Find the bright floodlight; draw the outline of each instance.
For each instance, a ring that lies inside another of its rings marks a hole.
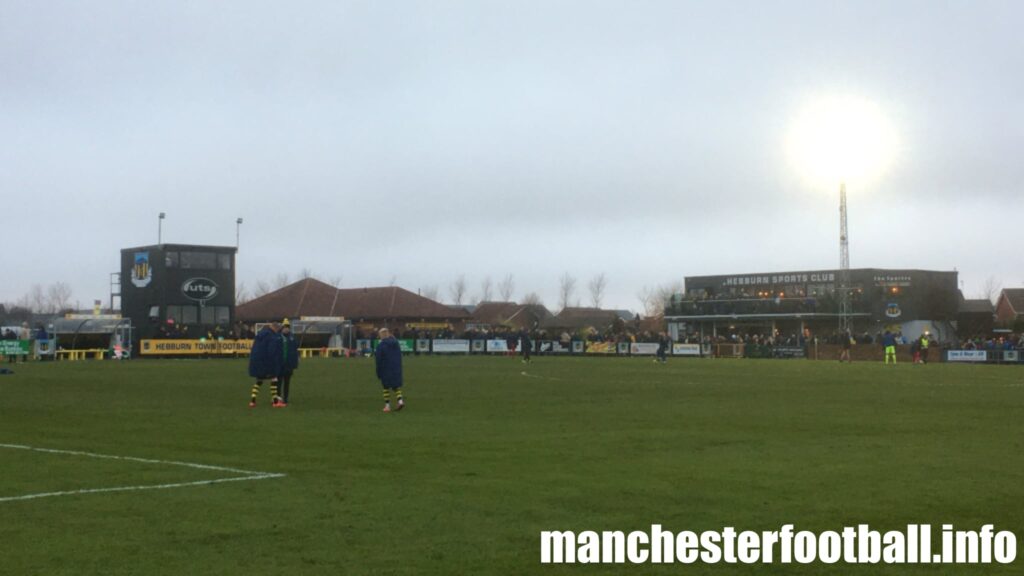
[[[840,181],[859,187],[877,178],[893,159],[896,148],[896,135],[877,106],[870,101],[853,97],[822,98],[808,105],[798,117],[789,135],[788,146],[790,156],[797,169],[816,186],[833,192]]]

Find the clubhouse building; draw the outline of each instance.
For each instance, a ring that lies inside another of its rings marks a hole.
[[[804,271],[685,277],[685,293],[673,296],[666,309],[666,320],[674,339],[689,335],[772,334],[778,332],[784,335],[809,333],[822,337],[835,335],[839,324],[839,270]],[[853,333],[874,335],[888,330],[901,332],[909,339],[928,331],[940,339],[953,338],[962,297],[958,291],[958,272],[861,268],[848,271]]]

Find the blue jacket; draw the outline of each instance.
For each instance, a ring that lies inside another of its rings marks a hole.
[[[260,378],[277,377],[282,373],[283,364],[282,337],[265,325],[254,339],[250,355],[249,370],[249,375],[254,378]]]
[[[292,372],[298,368],[299,356],[299,346],[298,341],[293,334],[285,334],[281,334],[283,348],[282,352],[286,352],[283,366],[283,370],[286,374]]]
[[[376,350],[376,375],[381,381],[383,387],[390,388],[398,388],[402,386],[402,358],[400,345],[394,337],[389,337],[380,341]]]
[[[882,338],[882,344],[884,347],[895,346],[896,344],[896,340],[894,335],[890,333],[885,333]]]

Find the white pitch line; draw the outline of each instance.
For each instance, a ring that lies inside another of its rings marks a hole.
[[[163,489],[197,486],[229,482],[250,481],[285,477],[285,474],[246,470],[228,467],[176,461],[171,461],[124,456],[110,455],[78,451],[40,448],[22,445],[0,443],[0,448],[17,449],[43,453],[72,455],[103,459],[119,460],[152,464],[178,466],[206,470],[210,470],[243,474],[243,476],[179,483],[152,485],[125,486],[40,493],[8,497],[0,497],[0,502],[27,500],[46,497],[124,491],[133,491]]]
[[[521,375],[530,378],[547,380],[558,381],[563,380],[560,378],[545,376],[536,375],[530,374],[525,371],[521,371]]]

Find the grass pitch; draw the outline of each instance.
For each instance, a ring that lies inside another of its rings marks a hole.
[[[538,564],[541,530],[647,530],[655,522],[670,530],[773,530],[786,523],[817,532],[865,522],[882,531],[922,522],[971,530],[989,522],[1024,539],[1024,368],[991,366],[853,364],[801,361],[672,360],[665,366],[637,358],[538,358],[528,367],[511,358],[406,357],[406,411],[380,414],[380,392],[369,360],[307,360],[295,376],[290,408],[271,410],[266,389],[256,410],[246,407],[250,385],[244,360],[93,362],[18,365],[14,376],[0,376],[0,443],[283,473],[281,478],[134,491],[79,494],[0,502],[0,573],[5,574],[773,574],[1020,574],[1024,561],[1005,566],[693,565],[554,566]],[[196,482],[233,476],[231,472],[0,448],[0,498],[59,491]]]

